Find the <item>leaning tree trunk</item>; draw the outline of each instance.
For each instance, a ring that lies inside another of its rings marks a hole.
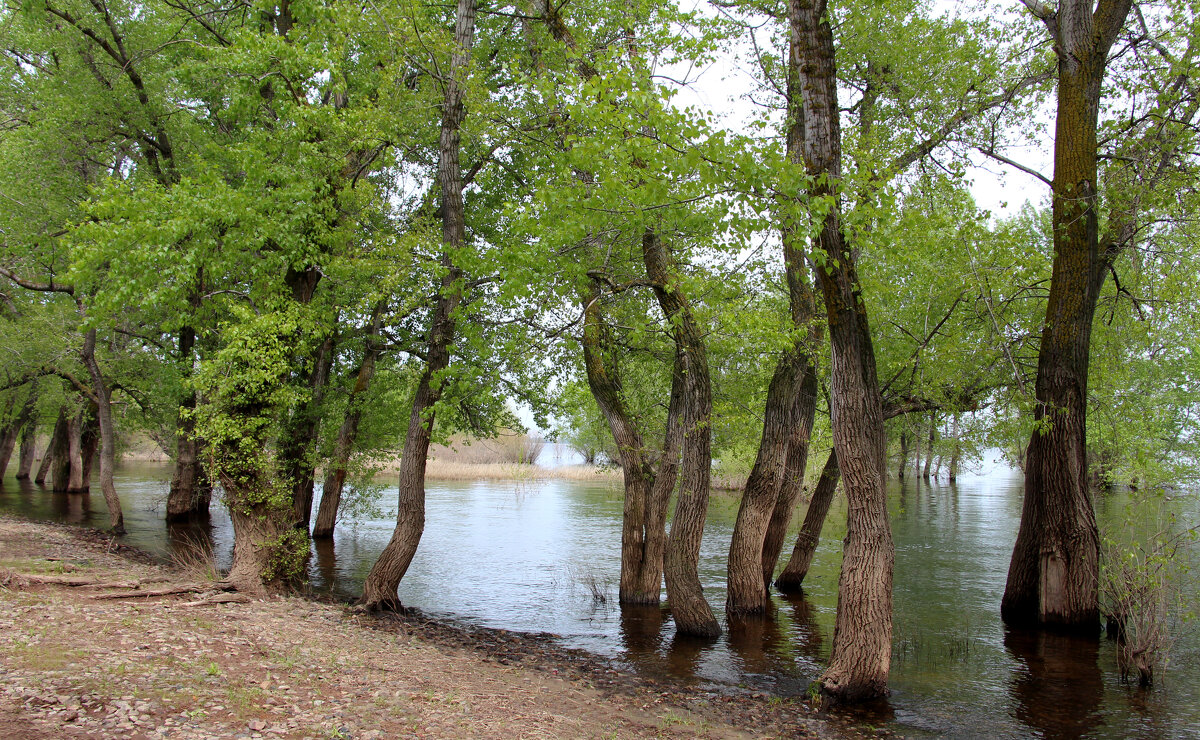
[[[95,357],[96,330],[92,329],[87,332],[82,353],[82,358],[91,378],[101,436],[100,469],[101,489],[110,514],[110,529],[115,534],[124,534],[123,515],[120,501],[115,490],[114,477],[116,439],[111,410],[111,390],[106,381]]]
[[[15,422],[0,431],[0,479],[5,474],[13,452],[20,436],[21,430],[19,424]]]
[[[764,409],[764,424],[756,459],[744,491],[731,541],[729,558],[727,612],[731,618],[764,614],[769,600],[769,586],[795,505],[801,494],[815,412],[817,380],[815,362],[811,355],[822,338],[813,292],[807,274],[803,241],[806,230],[788,219],[781,230],[792,329],[797,333],[794,345],[780,361],[770,383]],[[788,159],[795,165],[803,165],[804,130],[802,97],[797,71],[791,70],[787,83],[788,127],[786,146]]]
[[[586,375],[591,392],[607,422],[615,443],[622,470],[624,489],[622,524],[619,600],[622,605],[658,605],[661,598],[666,537],[665,522],[669,497],[677,476],[679,447],[681,443],[682,424],[673,422],[678,416],[678,403],[682,389],[673,384],[666,437],[660,462],[668,479],[660,479],[646,459],[643,437],[636,421],[627,410],[624,400],[619,351],[614,347],[603,314],[599,289],[594,285],[582,295],[584,319],[582,345]]]
[[[785,541],[792,516],[804,492],[804,480],[810,449],[810,436],[815,413],[817,382],[815,366],[810,366],[797,402],[798,408],[797,414],[802,421],[793,430],[783,479],[773,513],[764,539],[761,572],[765,588],[770,586]],[[809,420],[807,424],[803,423],[805,419]]]
[[[817,240],[823,256],[816,266],[829,324],[831,412],[834,443],[848,498],[848,522],[839,587],[838,606],[830,664],[820,678],[821,691],[829,700],[846,702],[866,700],[886,695],[891,653],[894,549],[886,507],[884,417],[872,342],[853,253],[845,241],[840,220],[841,147],[834,41],[826,2],[814,0],[790,0],[789,11],[795,51],[790,62],[798,67],[804,104],[806,169],[812,180],[809,197],[830,202]]]
[[[453,45],[443,101],[438,176],[440,188],[444,248],[442,262],[445,273],[441,283],[429,336],[426,368],[420,379],[414,399],[400,465],[399,503],[396,526],[389,542],[366,578],[360,603],[368,609],[396,608],[400,606],[397,591],[416,551],[423,531],[425,514],[425,469],[434,421],[434,407],[442,395],[442,373],[449,366],[451,345],[455,328],[454,312],[461,300],[460,271],[452,262],[452,253],[465,243],[465,211],[463,199],[463,178],[460,165],[461,126],[465,116],[464,89],[475,31],[476,0],[458,0]]]
[[[800,429],[802,420],[796,417],[796,396],[800,393],[808,363],[801,347],[791,349],[778,363],[769,386],[765,404],[763,430],[755,461],[746,483],[731,539],[728,560],[726,613],[732,618],[762,616],[770,599],[763,580],[763,558],[766,535],[777,505],[787,468],[788,453],[793,431]],[[811,427],[805,430],[800,444],[806,448]]]
[[[59,490],[53,487],[59,478],[59,468],[66,457],[67,445],[68,424],[65,406],[60,408],[59,413],[46,449],[35,477],[35,483],[42,486],[49,477],[52,482],[52,490]],[[66,482],[65,473],[62,478],[64,486]]]
[[[350,394],[346,415],[339,430],[333,459],[323,481],[322,495],[312,533],[313,538],[327,538],[333,536],[350,458],[352,453],[363,411],[363,400],[373,377],[377,358],[380,352],[376,339],[381,328],[382,306],[377,306],[372,320],[371,331],[366,340],[363,359],[356,375],[355,384]]]
[[[711,382],[703,333],[695,319],[677,277],[671,273],[667,249],[659,236],[648,229],[643,236],[643,254],[647,275],[654,287],[654,292],[671,332],[676,348],[676,373],[682,373],[683,391],[679,400],[683,430],[679,491],[664,558],[664,573],[671,612],[678,634],[702,637],[717,637],[721,629],[704,595],[698,572],[699,553],[707,511],[711,471]],[[672,384],[681,380],[677,375]]]
[[[1098,633],[1099,535],[1088,481],[1086,455],[1086,403],[1091,330],[1099,292],[1113,253],[1110,249],[1101,250],[1098,230],[1097,153],[1098,110],[1108,54],[1131,8],[1130,0],[1101,0],[1093,13],[1091,0],[1062,0],[1056,9],[1038,8],[1059,54],[1052,213],[1054,255],[1049,296],[1039,352],[1036,392],[1035,429],[1026,452],[1024,507],[1001,608],[1006,623],[1051,625],[1091,634]]]
[[[836,451],[831,450],[809,503],[805,518],[789,560],[775,582],[776,588],[785,593],[798,593],[802,591],[802,584],[809,570],[820,540],[820,534],[829,511],[840,477],[837,461]]]

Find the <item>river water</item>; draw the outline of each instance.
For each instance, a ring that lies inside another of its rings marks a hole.
[[[1200,638],[1189,632],[1173,647],[1171,672],[1150,692],[1121,684],[1112,642],[1007,632],[1000,623],[998,607],[1020,514],[1021,480],[1017,473],[997,466],[986,473],[964,477],[955,485],[910,481],[893,484],[888,497],[896,549],[892,694],[886,721],[895,731],[914,737],[1200,737]],[[399,592],[403,603],[439,616],[495,628],[555,634],[564,645],[606,655],[644,675],[755,689],[782,696],[803,695],[829,656],[846,509],[840,499],[831,512],[803,597],[775,597],[776,617],[765,624],[729,631],[715,643],[678,640],[658,609],[621,609],[616,603],[622,493],[613,484],[549,480],[530,482],[428,482],[427,526],[420,548]],[[233,538],[227,514],[216,504],[210,525],[169,529],[162,521],[170,469],[165,465],[123,465],[117,478],[131,544],[166,557],[197,537],[211,542],[220,562],[228,563]],[[395,492],[385,490],[381,516],[340,524],[334,543],[315,547],[310,574],[314,588],[352,598],[390,535],[395,517]],[[55,494],[8,477],[0,488],[0,511],[103,528],[108,516],[100,495]],[[727,496],[714,496],[701,553],[701,580],[716,614],[722,614],[725,595],[724,566],[737,503]],[[1100,521],[1116,521],[1124,511],[1124,498],[1112,493],[1097,499]],[[1192,522],[1200,519],[1194,499],[1180,505]]]

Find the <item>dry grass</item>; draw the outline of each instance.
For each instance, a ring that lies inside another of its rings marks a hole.
[[[426,464],[426,478],[440,480],[514,480],[518,481],[555,479],[592,482],[619,483],[622,478],[619,470],[594,466],[568,466],[550,469],[524,465],[497,463],[476,463],[448,462],[432,458]],[[388,469],[395,471],[397,467],[394,462]]]

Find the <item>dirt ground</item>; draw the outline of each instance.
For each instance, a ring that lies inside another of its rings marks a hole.
[[[203,583],[203,569],[166,567],[93,531],[0,517],[0,738],[360,738],[593,738],[688,737],[725,738],[861,736],[862,731],[817,715],[805,705],[761,696],[722,696],[693,689],[652,684],[613,668],[601,659],[505,631],[464,629],[410,615],[386,619],[356,613],[346,606],[295,597],[213,604],[212,592],[148,596],[150,592]]]

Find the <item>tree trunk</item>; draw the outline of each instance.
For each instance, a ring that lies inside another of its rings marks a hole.
[[[922,473],[922,477],[925,481],[929,481],[931,473],[931,466],[934,455],[934,445],[936,437],[936,414],[931,412],[929,420],[929,427],[927,452]]]
[[[99,422],[101,442],[100,467],[101,489],[110,514],[110,529],[115,534],[124,534],[123,515],[120,502],[115,489],[114,478],[116,437],[111,412],[111,390],[107,384],[95,356],[96,330],[92,329],[86,333],[82,354],[82,358],[91,378],[96,405],[96,414]]]
[[[310,396],[295,409],[285,434],[287,441],[281,452],[282,468],[286,477],[293,483],[293,523],[299,529],[308,532],[311,518],[315,484],[315,464],[313,453],[319,432],[320,409],[327,386],[334,353],[334,339],[332,334],[322,342],[313,359],[313,367],[308,379]]]
[[[312,533],[313,538],[325,538],[332,537],[336,521],[349,462],[363,412],[362,400],[373,377],[376,361],[380,351],[376,342],[381,326],[383,307],[378,305],[372,319],[371,331],[366,340],[363,358],[357,373],[354,387],[351,392],[345,417],[339,431],[334,455],[324,479],[321,500]]]
[[[729,547],[726,612],[731,619],[763,615],[769,600],[769,594],[763,579],[763,557],[767,531],[777,507],[789,460],[789,448],[795,431],[800,433],[799,446],[806,450],[811,427],[801,430],[802,420],[796,416],[797,407],[796,398],[800,393],[809,365],[800,345],[789,351],[778,363],[769,386],[765,404],[763,430],[755,461],[744,489]]]
[[[781,229],[791,324],[798,337],[790,352],[782,359],[769,388],[764,413],[764,429],[751,478],[747,483],[730,547],[728,612],[731,616],[763,613],[769,600],[769,588],[792,514],[802,492],[811,434],[815,418],[817,383],[816,362],[812,354],[823,338],[822,324],[816,320],[816,304],[805,261],[804,230],[788,219]],[[798,166],[803,164],[804,130],[803,102],[798,71],[789,69],[787,85],[788,127],[786,153],[789,161]],[[753,479],[761,464],[763,470],[772,476],[773,490],[769,495],[751,495]],[[776,379],[786,364],[785,381],[790,387],[773,396]],[[768,434],[768,426],[783,418],[787,427]],[[745,508],[749,510],[744,531],[741,527]]]
[[[201,460],[201,442],[195,437],[195,422],[189,415],[182,415],[179,421],[179,437],[177,443],[176,459],[168,496],[166,520],[171,523],[181,523],[203,519],[209,516],[212,488]],[[195,399],[194,393],[188,399],[184,408],[194,407]]]
[[[208,517],[210,508],[212,488],[202,464],[200,442],[195,435],[195,422],[191,412],[195,409],[197,399],[195,391],[189,391],[182,400],[177,421],[178,434],[175,461],[167,502],[166,520],[170,523],[181,523]],[[193,351],[195,343],[195,330],[191,327],[184,327],[179,334],[179,356],[185,377],[190,377],[193,367]]]
[[[455,328],[454,312],[461,300],[460,270],[452,262],[452,253],[465,243],[465,214],[460,156],[461,125],[465,116],[464,87],[475,33],[476,0],[458,0],[453,47],[442,107],[438,177],[440,187],[444,250],[441,261],[446,273],[442,279],[430,331],[426,366],[415,395],[400,465],[399,504],[396,526],[389,542],[366,578],[360,603],[370,609],[399,608],[398,587],[416,551],[423,531],[425,512],[424,481],[427,455],[434,421],[434,406],[442,395],[442,373],[449,366],[451,345]]]
[[[673,386],[682,381],[682,395],[680,399],[683,439],[680,469],[680,487],[664,558],[664,573],[672,617],[678,634],[712,638],[720,635],[721,629],[703,593],[698,572],[698,560],[707,509],[711,474],[711,384],[704,338],[676,276],[671,273],[667,249],[657,234],[647,230],[643,236],[643,256],[648,277],[654,286],[654,292],[671,332],[676,348],[676,370]]]
[[[1008,624],[1054,626],[1093,635],[1098,633],[1099,536],[1088,482],[1086,454],[1086,412],[1090,338],[1098,296],[1114,251],[1100,248],[1097,206],[1097,131],[1099,103],[1108,54],[1132,6],[1129,0],[1101,0],[1093,13],[1091,0],[1061,0],[1056,11],[1045,9],[1042,17],[1054,40],[1058,61],[1057,109],[1052,210],[1054,253],[1050,290],[1040,346],[1036,384],[1036,427],[1026,453],[1025,502],[1001,608],[1002,617]]]
[[[21,428],[15,420],[14,423],[0,430],[0,479],[5,474],[13,452],[20,436]]]
[[[832,701],[862,701],[886,695],[891,653],[893,546],[887,512],[884,484],[886,472],[884,420],[872,342],[853,253],[844,240],[840,220],[841,147],[834,44],[825,1],[791,0],[788,6],[795,51],[791,63],[798,66],[804,105],[806,169],[813,179],[809,196],[831,202],[817,241],[823,254],[816,266],[829,324],[831,412],[834,443],[847,494],[849,515],[830,664],[820,679],[822,693]]]
[[[55,489],[71,492],[78,492],[83,491],[83,474],[82,441],[85,410],[81,409],[74,415],[68,419],[67,438],[67,477],[65,487],[59,489],[56,478]]]
[[[242,503],[231,503],[229,510],[234,532],[234,549],[230,572],[225,579],[239,591],[246,593],[279,593],[288,589],[302,574],[298,573],[291,554],[292,544],[287,539],[297,534],[283,510],[273,509],[269,503],[246,504]],[[232,478],[223,476],[222,481],[228,502],[241,502],[257,498],[254,491],[242,492]]]
[[[785,593],[800,593],[820,540],[820,535],[840,479],[840,470],[837,463],[836,451],[832,450],[819,478],[790,558],[784,569],[775,581],[776,588]]]
[[[952,434],[954,439],[951,458],[950,459],[948,469],[948,477],[950,482],[956,482],[958,474],[959,465],[959,461],[961,453],[960,430],[960,419],[959,414],[953,414],[952,427]]]
[[[90,490],[90,483],[96,459],[96,453],[100,443],[99,423],[97,410],[93,404],[89,404],[84,413],[81,436],[81,471],[82,481],[80,490]]]
[[[810,433],[815,415],[817,380],[815,366],[810,366],[810,371],[806,376],[802,390],[797,402],[800,407],[798,414],[801,421],[793,430],[793,438],[789,448],[785,471],[779,494],[764,541],[761,572],[765,587],[771,583],[787,534],[791,519],[804,490],[804,478],[810,450]],[[804,438],[802,444],[798,440],[799,436]],[[803,423],[805,419],[809,420],[807,426]]]
[[[35,449],[37,432],[37,425],[32,418],[22,430],[21,442],[19,450],[19,463],[16,478],[20,480],[28,480],[31,475],[32,468],[36,453]]]
[[[629,605],[658,605],[661,599],[663,561],[666,539],[665,521],[670,494],[676,480],[682,424],[677,422],[682,387],[673,384],[668,413],[668,427],[660,460],[664,468],[658,476],[646,460],[643,436],[625,406],[618,351],[614,348],[603,316],[599,290],[594,286],[582,296],[584,307],[583,354],[589,387],[612,432],[622,470],[624,487],[619,603]]]
[[[902,430],[900,436],[900,456],[898,468],[898,477],[901,481],[905,479],[906,469],[909,455],[908,448],[908,443],[907,432]]]
[[[65,407],[61,407],[48,444],[35,477],[35,483],[43,485],[49,476],[52,482],[52,490],[61,490],[55,487],[60,479],[60,475],[65,491],[66,479],[66,472],[60,474],[59,470],[66,458],[67,448],[68,422]]]

